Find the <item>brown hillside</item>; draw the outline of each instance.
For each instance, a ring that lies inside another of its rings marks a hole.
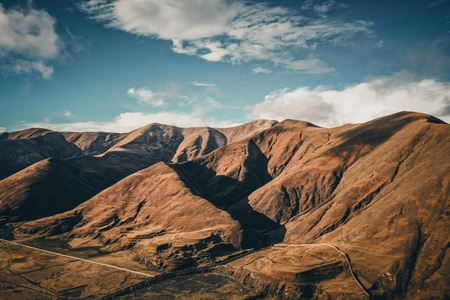
[[[220,132],[227,138],[228,144],[245,139],[251,136],[270,128],[274,126],[279,122],[270,120],[258,120],[251,122],[238,126],[227,128],[220,128],[216,130]]]
[[[211,128],[204,127],[202,128],[188,128],[183,130],[183,140],[179,145],[177,150],[173,157],[172,162],[182,162],[191,160],[211,152],[227,144],[227,138],[221,133],[215,129]]]
[[[64,137],[61,133],[42,129],[30,129],[18,132],[3,135],[9,139],[0,139],[0,179],[5,178],[41,160],[52,157],[59,158],[68,158],[80,155],[80,150],[74,145],[66,141]]]
[[[103,153],[122,140],[125,136],[125,134],[112,133],[98,132],[62,132],[65,139],[70,143],[74,145],[81,150],[82,155],[97,155]]]
[[[250,195],[248,202],[254,210],[286,226],[286,235],[283,242],[290,245],[317,243],[327,243],[338,247],[349,255],[360,280],[371,295],[376,296],[440,297],[449,293],[449,281],[446,275],[450,270],[448,251],[450,236],[445,227],[449,225],[449,206],[448,202],[450,175],[450,147],[449,126],[429,116],[411,113],[404,113],[378,119],[361,125],[331,129],[306,128],[300,135],[295,153],[288,163],[278,163],[285,168],[275,179]],[[272,150],[269,155],[276,156]]]
[[[33,219],[51,215],[71,209],[124,177],[145,167],[152,163],[147,160],[133,160],[126,157],[115,157],[101,158],[85,156],[75,159],[66,159],[50,158],[42,160],[0,181],[0,217],[5,221],[16,221]]]
[[[61,133],[43,129],[30,129],[12,133],[3,133],[0,142],[0,220],[20,220],[47,216],[73,208],[122,178],[144,168],[159,162],[180,162],[190,160],[211,152],[218,148],[227,144],[234,137],[228,137],[216,129],[208,128],[182,128],[159,124],[150,124],[126,134],[94,132],[79,133],[67,132]],[[245,137],[274,123],[270,121],[258,121],[242,125],[235,128],[220,129],[225,132],[232,133],[238,130],[241,137]]]
[[[70,230],[70,236],[78,243],[85,244],[93,240],[105,245],[107,250],[117,251],[129,248],[135,258],[153,268],[157,267],[170,270],[197,265],[198,261],[210,260],[240,248],[243,233],[239,223],[231,218],[228,214],[201,198],[192,194],[174,170],[164,163],[159,163],[146,169],[129,176],[118,183],[100,193],[72,211],[26,224],[22,227],[23,231],[33,232],[37,230],[41,233],[56,234]]]
[[[174,163],[158,163],[125,178],[68,212],[25,224],[19,230],[23,232],[45,234],[64,234],[74,247],[92,241],[113,251],[123,250],[152,267],[175,269],[199,266],[218,260],[222,256],[243,249],[255,248],[255,252],[228,263],[221,271],[258,291],[262,297],[291,298],[367,298],[445,298],[450,295],[448,275],[450,270],[448,251],[450,243],[449,232],[450,126],[431,116],[418,113],[403,112],[361,124],[347,125],[335,128],[321,128],[307,122],[288,120],[281,122],[253,122],[239,140],[235,129],[219,130],[206,129],[185,131],[168,126],[150,125],[110,149],[103,157],[118,155],[131,149],[133,153],[151,151],[172,159]],[[159,142],[147,147],[152,138]],[[209,150],[214,141],[219,148]]]

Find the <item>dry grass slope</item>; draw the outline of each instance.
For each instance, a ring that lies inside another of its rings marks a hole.
[[[146,164],[122,179],[117,175],[117,182],[108,184],[89,199],[84,197],[81,204],[65,212],[23,224],[18,231],[29,234],[62,235],[72,241],[72,245],[96,244],[110,251],[121,251],[150,268],[161,272],[221,264],[220,270],[266,298],[334,298],[338,297],[365,298],[367,293],[374,298],[445,298],[450,296],[448,244],[450,246],[448,200],[450,181],[450,125],[428,115],[409,112],[403,112],[364,123],[331,128],[321,128],[303,121],[287,120],[282,122],[258,121],[234,128],[224,129],[196,128],[184,129],[157,124],[150,124],[123,137],[99,157],[97,167],[107,173],[114,172],[114,164],[121,167],[131,160],[147,159]],[[20,172],[3,180],[0,184],[17,185],[17,196],[27,188],[19,178],[31,179]],[[62,159],[65,164],[82,158]],[[226,258],[241,252],[237,259]],[[16,197],[10,192],[7,199]],[[108,158],[110,167],[104,168]]]

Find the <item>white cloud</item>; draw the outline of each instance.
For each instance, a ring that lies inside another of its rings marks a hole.
[[[220,90],[216,84],[204,82],[194,81],[192,85],[200,88],[199,90],[195,91],[184,90],[180,85],[175,82],[171,82],[160,89],[155,91],[149,89],[145,87],[139,88],[132,87],[127,90],[127,94],[131,97],[135,98],[140,105],[144,106],[151,106],[160,109],[164,108],[166,110],[174,109],[182,107],[186,108],[189,104],[190,108],[201,107],[207,104],[212,94],[216,96],[220,94]]]
[[[69,117],[71,117],[73,115],[71,111],[66,110],[63,112],[64,116]]]
[[[217,109],[222,109],[226,107],[219,102],[209,97],[207,97],[206,100],[205,100],[209,107],[210,106],[211,106]]]
[[[44,58],[53,58],[57,56],[59,52],[58,41],[58,36],[54,30],[55,21],[46,11],[29,8],[24,10],[12,9],[6,12],[0,3],[0,26],[2,33],[0,36],[0,55],[4,56],[10,53],[21,54],[29,57]]]
[[[56,123],[52,123],[48,120],[43,122],[27,123],[21,124],[26,128],[34,127],[37,128],[45,128],[57,131],[71,131],[75,132],[88,131],[121,132],[129,132],[137,128],[153,123],[158,123],[183,127],[196,127],[201,126],[224,127],[234,126],[239,124],[224,121],[214,120],[203,116],[197,113],[185,114],[187,113],[171,112],[148,113],[138,112],[127,112],[119,115],[112,121],[104,122],[86,121],[88,122]]]
[[[139,127],[144,126],[150,123],[159,123],[178,126],[185,127],[193,126],[198,125],[203,123],[201,119],[197,116],[193,114],[180,113],[176,112],[143,113],[141,112],[126,112],[128,113],[123,113],[116,117],[114,121],[107,124],[107,128],[111,128],[113,127],[117,128],[117,131],[129,131]]]
[[[209,61],[225,61],[233,63],[247,62],[253,60],[266,60],[285,67],[306,72],[316,73],[333,71],[324,62],[308,55],[319,44],[342,44],[359,34],[370,35],[373,23],[361,21],[348,22],[332,21],[324,18],[312,19],[297,15],[282,7],[271,7],[263,3],[245,3],[237,1],[203,0],[184,1],[180,0],[90,0],[81,5],[82,10],[111,27],[138,35],[154,37],[172,41],[174,52],[197,56]],[[328,7],[339,5],[333,1],[329,1]],[[297,57],[305,52],[302,58]]]
[[[190,40],[217,35],[223,33],[223,29],[231,19],[235,17],[236,12],[242,9],[241,5],[228,3],[220,0],[198,0],[186,1],[168,0],[164,1],[156,0],[120,0],[114,1],[110,4],[106,1],[96,1],[89,1],[88,4],[94,2],[99,4],[98,8],[101,10],[107,7],[110,11],[97,15],[101,18],[105,18],[109,19],[111,26],[115,27],[140,35],[155,35],[160,38],[165,39],[183,39]],[[100,2],[104,2],[103,6]]]
[[[4,127],[0,127],[0,133],[6,132],[6,128]]]
[[[365,82],[348,87],[342,90],[336,90],[320,87],[313,89],[302,87],[292,90],[281,90],[275,91],[265,97],[265,100],[254,107],[253,111],[258,118],[283,120],[288,118],[306,120],[321,126],[331,127],[347,123],[358,123],[367,121],[380,116],[405,110],[422,112],[430,114],[450,123],[450,83],[438,81],[434,79],[426,79],[418,80],[405,73],[400,73],[390,76],[370,79]]]
[[[49,79],[53,73],[54,70],[53,67],[45,65],[42,61],[30,61],[18,59],[15,63],[10,71],[14,71],[14,72],[19,74],[22,73],[30,73],[35,71],[41,73],[41,74],[44,78]]]
[[[49,78],[53,72],[53,68],[47,65],[46,61],[54,59],[60,54],[61,49],[60,40],[55,30],[55,19],[43,10],[38,10],[30,7],[24,8],[16,8],[6,11],[0,2],[0,61],[3,70],[21,73],[27,73],[36,72],[41,73],[44,78]]]
[[[194,98],[203,98],[207,95],[215,94],[216,96],[220,94],[220,88],[214,83],[210,83],[194,81],[193,84],[195,86],[204,88],[202,95],[196,96]],[[188,98],[192,98],[193,97],[186,97]]]
[[[164,105],[164,101],[163,98],[158,95],[154,93],[150,90],[146,88],[129,88],[127,92],[129,96],[133,97],[137,99],[139,103],[145,105],[149,104],[153,106],[160,106]]]
[[[271,70],[264,68],[260,66],[257,66],[253,68],[252,71],[254,73],[261,73],[268,74],[272,72]]]
[[[438,0],[433,2],[428,6],[431,7],[439,6],[446,3],[447,2],[449,1],[447,0]]]
[[[194,86],[203,87],[216,87],[217,85],[213,83],[207,83],[195,81],[193,83]]]
[[[310,56],[306,59],[302,60],[293,60],[286,64],[286,67],[293,70],[297,70],[305,73],[309,73],[313,74],[318,73],[322,73],[334,71],[334,68],[331,68],[326,65],[323,61],[312,56]],[[278,61],[278,59],[277,59],[273,61]],[[288,62],[288,59],[284,61]]]

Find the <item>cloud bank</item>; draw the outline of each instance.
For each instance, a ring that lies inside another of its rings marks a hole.
[[[43,10],[38,10],[31,7],[10,9],[6,11],[0,2],[0,64],[3,71],[18,73],[31,73],[36,72],[41,74],[45,78],[50,78],[53,72],[53,67],[49,65],[49,61],[59,56],[61,49],[60,40],[55,30],[55,19]]]
[[[195,113],[190,114],[177,112],[162,112],[154,113],[132,112],[126,112],[120,114],[111,121],[102,122],[89,121],[85,122],[53,123],[49,121],[26,123],[23,124],[25,128],[45,128],[57,131],[64,131],[75,132],[90,131],[95,132],[99,131],[108,132],[129,132],[143,126],[153,123],[158,123],[183,127],[209,126],[216,127],[227,127],[239,125],[236,123],[214,120]],[[5,128],[0,128],[0,132],[5,131]]]
[[[181,0],[90,0],[82,3],[80,7],[93,18],[104,23],[108,26],[141,36],[147,36],[172,41],[172,50],[177,53],[197,56],[205,60],[214,62],[223,61],[234,63],[246,62],[254,60],[268,61],[286,68],[308,73],[321,73],[334,70],[313,54],[318,45],[343,44],[358,36],[367,36],[372,34],[372,23],[360,20],[349,22],[328,19],[324,17],[314,18],[296,15],[282,7],[272,7],[262,3],[253,3],[247,4],[238,1],[204,0],[185,1]],[[329,4],[326,9],[330,11],[335,4]]]
[[[399,73],[392,76],[374,78],[341,90],[329,89],[322,87],[311,89],[307,87],[301,87],[291,90],[285,89],[275,91],[266,96],[264,101],[251,108],[255,118],[283,120],[288,119],[299,119],[308,121],[321,126],[332,127],[348,123],[358,123],[368,121],[374,118],[404,110],[428,113],[450,123],[450,83],[438,81],[434,79],[414,79],[410,74]]]
[[[437,81],[436,79],[418,79],[407,73],[399,73],[392,76],[373,78],[340,90],[323,87],[312,89],[308,87],[301,87],[291,90],[286,89],[274,91],[265,97],[265,100],[252,107],[246,107],[250,113],[246,121],[251,121],[255,119],[273,119],[281,121],[285,119],[295,119],[308,121],[323,127],[333,127],[348,123],[359,123],[369,121],[375,118],[405,110],[423,112],[437,117],[448,123],[450,122],[450,83]],[[211,98],[207,98],[188,112],[181,112],[177,109],[155,112],[128,112],[122,113],[109,122],[97,122],[91,121],[56,124],[48,120],[40,122],[22,124],[24,128],[37,127],[46,128],[61,131],[92,131],[127,132],[154,122],[183,127],[196,127],[200,126],[221,127],[229,127],[243,123],[219,118],[212,113],[216,108],[233,113],[232,107],[225,107]],[[135,93],[139,94],[136,89],[129,89]],[[144,88],[142,95],[146,95]],[[66,116],[72,115],[69,111]]]

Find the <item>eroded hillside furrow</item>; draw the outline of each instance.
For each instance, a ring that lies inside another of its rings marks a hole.
[[[295,172],[292,170],[288,173],[279,176],[249,195],[249,203],[255,210],[265,215],[276,223],[284,224],[296,216],[304,214],[316,209],[333,199],[335,191],[338,187],[342,177],[342,170],[339,164],[331,164],[327,169],[321,168],[322,169],[308,167],[300,168]]]
[[[215,205],[226,209],[249,195],[251,192],[269,182],[271,179],[267,172],[267,159],[253,142],[249,141],[246,145],[235,145],[236,149],[229,155],[222,151],[217,151],[207,156],[193,161],[180,164],[171,164],[170,166],[176,171],[193,193],[208,200]]]
[[[331,225],[320,232],[314,238],[318,238],[328,233],[333,231],[340,226],[345,225],[348,221],[350,217],[359,214],[371,204],[374,199],[383,189],[389,182],[380,182],[379,185],[371,186],[373,185],[364,186],[360,187],[356,187],[348,192],[348,197],[352,198],[356,197],[353,195],[361,195],[360,197],[355,199],[354,203],[349,205],[342,213]],[[311,228],[311,229],[320,222],[326,211],[322,215]]]
[[[147,200],[143,200],[143,201],[138,203],[135,213],[131,216],[125,219],[126,220],[121,220],[119,224],[118,222],[119,227],[121,225],[125,225],[130,223],[134,221],[139,214],[143,206],[145,205],[146,201]]]

